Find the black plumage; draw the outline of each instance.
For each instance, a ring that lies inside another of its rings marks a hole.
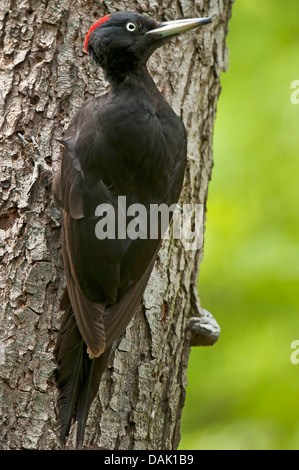
[[[108,93],[84,103],[71,122],[62,142],[65,147],[60,170],[54,181],[54,191],[59,199],[63,210],[63,254],[67,286],[61,305],[64,315],[58,337],[55,354],[58,365],[57,381],[59,390],[58,413],[61,440],[64,444],[72,422],[78,420],[77,441],[78,448],[83,444],[84,429],[90,405],[97,392],[102,373],[106,367],[112,343],[122,334],[139,306],[159,249],[163,234],[154,239],[149,236],[149,214],[146,237],[134,239],[127,235],[113,239],[99,239],[96,233],[96,227],[101,218],[96,209],[101,204],[111,204],[119,217],[118,196],[126,197],[126,205],[141,204],[149,210],[151,204],[166,204],[170,206],[178,201],[183,182],[187,151],[186,132],[182,121],[173,111],[158,90],[147,69],[146,63],[152,52],[174,34],[207,23],[210,19],[190,20],[188,24],[183,22],[159,23],[142,15],[130,11],[109,15],[95,24],[88,33],[86,40],[86,50],[103,69],[111,85]],[[126,228],[133,217],[126,216],[125,222]]]

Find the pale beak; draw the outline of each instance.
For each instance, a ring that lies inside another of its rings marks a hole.
[[[213,20],[209,16],[204,18],[194,18],[177,20],[166,22],[161,23],[154,29],[147,32],[146,34],[158,34],[161,38],[165,37],[179,34],[190,30],[209,23]]]

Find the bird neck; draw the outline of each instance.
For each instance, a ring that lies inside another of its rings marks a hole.
[[[127,88],[130,89],[147,90],[147,92],[159,92],[148,70],[146,65],[139,67],[138,69],[126,72],[124,75],[119,75],[116,77],[109,77],[109,81],[111,86],[111,91],[117,93],[121,89]]]

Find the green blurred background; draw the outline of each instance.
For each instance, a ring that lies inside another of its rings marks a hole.
[[[291,83],[299,78],[299,0],[235,0],[228,39],[230,63],[228,72],[222,75],[222,92],[219,100],[214,139],[214,167],[209,192],[204,256],[199,279],[199,289],[202,305],[214,315],[221,327],[222,332],[218,344],[207,348],[193,348],[190,357],[186,406],[183,413],[180,450],[205,449],[299,449],[299,366],[291,363],[291,342],[299,338],[299,106],[291,103]]]

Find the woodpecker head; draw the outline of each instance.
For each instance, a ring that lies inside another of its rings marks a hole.
[[[134,71],[144,65],[147,61],[151,54],[167,40],[172,37],[181,33],[211,22],[212,18],[197,18],[178,20],[160,23],[150,18],[134,12],[126,11],[107,15],[96,22],[91,28],[87,34],[85,42],[85,47],[86,51],[104,70],[107,76],[112,76],[123,75],[130,71]]]

